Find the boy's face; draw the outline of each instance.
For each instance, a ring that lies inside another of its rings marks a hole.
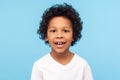
[[[54,18],[50,20],[48,27],[46,39],[46,41],[48,41],[52,49],[52,52],[55,53],[62,53],[69,52],[69,48],[71,44],[71,43],[73,40],[73,34],[72,25],[70,20],[64,17],[60,16],[56,17],[54,17]]]

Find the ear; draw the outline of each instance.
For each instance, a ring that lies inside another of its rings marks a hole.
[[[74,39],[71,40],[74,41]]]
[[[48,41],[48,38],[46,36],[45,41]]]
[[[74,41],[74,38],[72,38],[72,41]]]

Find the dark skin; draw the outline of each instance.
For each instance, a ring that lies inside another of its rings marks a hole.
[[[62,16],[57,16],[59,17],[54,17],[49,23],[47,33],[46,41],[48,41],[51,47],[51,55],[53,58],[54,59],[58,62],[63,65],[67,65],[72,59],[74,55],[73,53],[69,51],[69,47],[70,47],[72,41],[74,41],[73,38],[73,32],[71,22],[69,19]]]

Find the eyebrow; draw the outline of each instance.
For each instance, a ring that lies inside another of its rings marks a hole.
[[[54,26],[48,26],[48,28],[57,28]],[[72,27],[64,26],[61,28],[70,28]]]

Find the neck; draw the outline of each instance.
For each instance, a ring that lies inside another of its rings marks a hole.
[[[69,51],[62,53],[55,53],[51,52],[51,56],[58,62],[64,65],[70,62],[74,54]]]
[[[69,51],[66,51],[62,53],[58,53],[54,51],[52,51],[51,54],[52,57],[59,59],[63,59],[67,57],[71,54],[73,54]]]

